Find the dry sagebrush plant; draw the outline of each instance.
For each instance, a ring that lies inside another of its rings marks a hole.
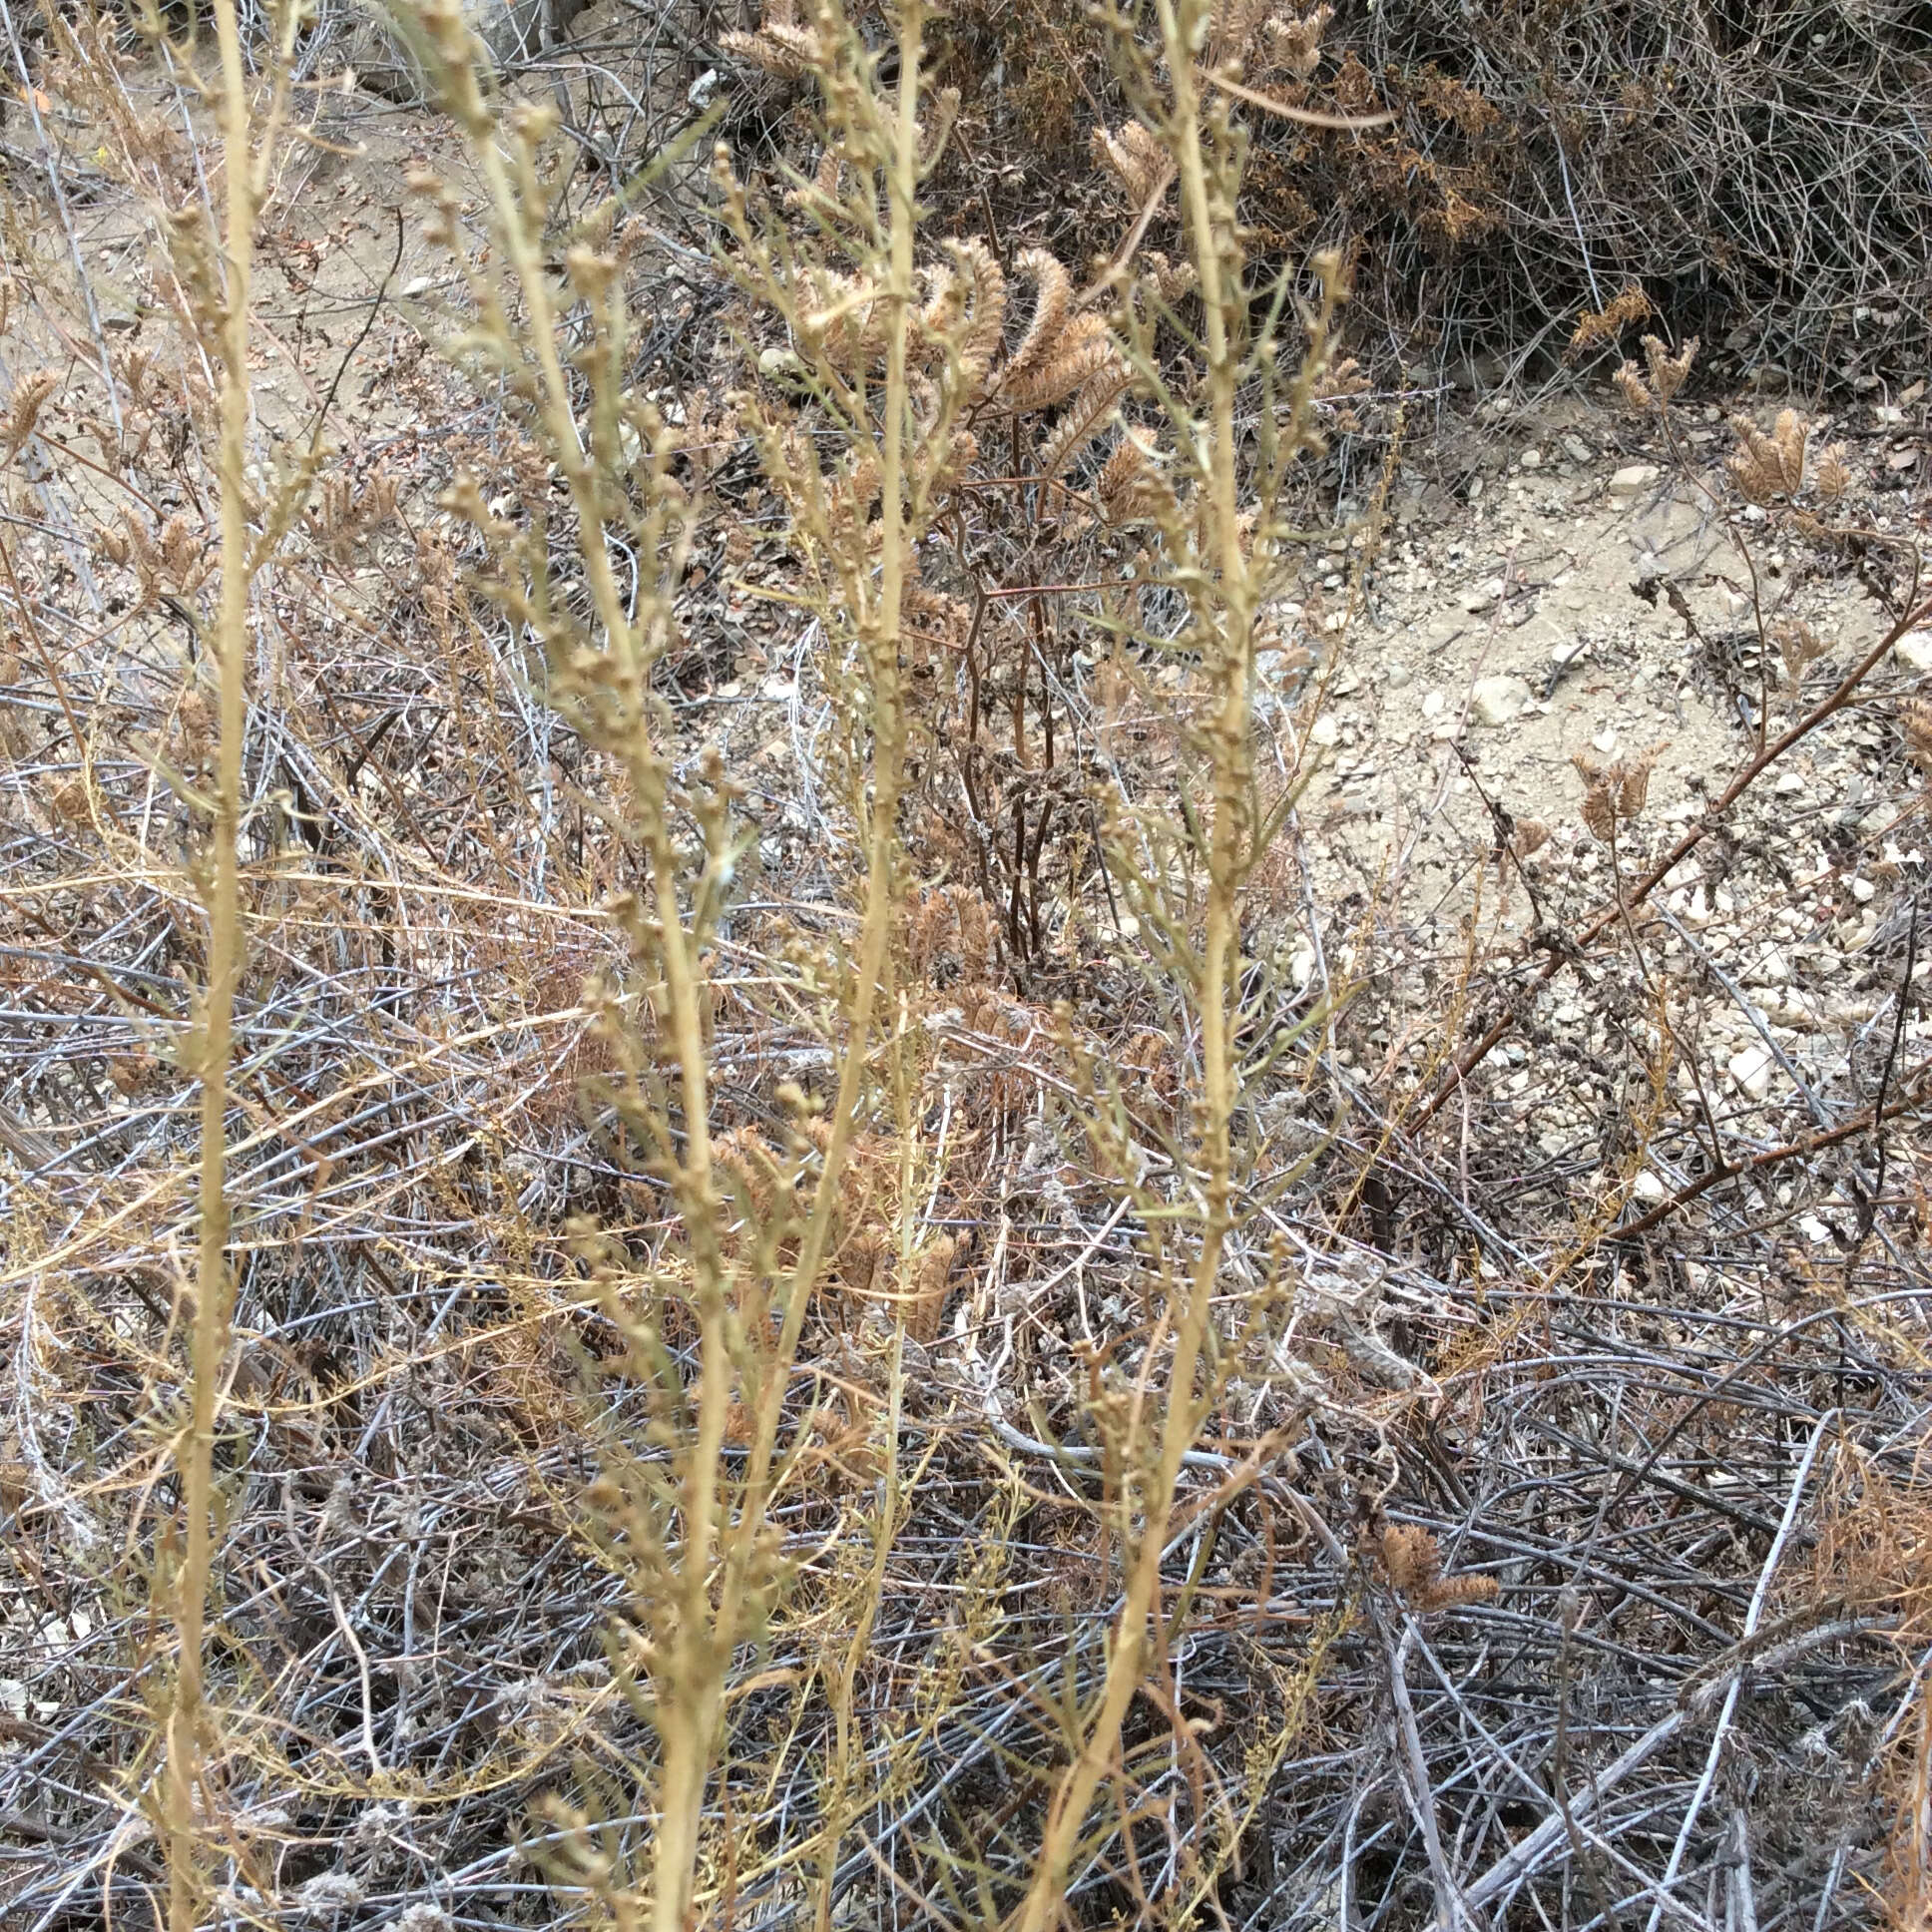
[[[1154,1633],[1184,1473],[1237,1361],[1265,1355],[1287,1309],[1273,1264],[1225,1303],[1225,1268],[1254,1250],[1237,1189],[1257,1151],[1236,1134],[1243,1085],[1238,948],[1243,887],[1283,823],[1292,793],[1256,813],[1252,713],[1260,616],[1284,538],[1283,489],[1318,437],[1342,272],[1325,261],[1305,308],[1292,277],[1248,287],[1234,211],[1240,137],[1193,75],[1194,13],[1163,12],[1155,52],[1117,23],[1148,124],[1118,147],[1143,167],[1157,148],[1179,184],[1192,261],[1121,273],[1078,295],[1066,266],[1039,248],[1002,267],[983,241],[927,242],[919,195],[953,105],[925,91],[918,10],[894,18],[894,79],[850,20],[821,8],[808,32],[780,13],[734,44],[747,59],[816,81],[826,163],[769,200],[720,153],[715,172],[734,279],[786,337],[731,407],[783,509],[833,724],[828,765],[858,903],[850,950],[790,952],[785,977],[821,1010],[839,1074],[831,1089],[776,1088],[777,1132],[724,1125],[705,1059],[719,998],[707,985],[739,854],[735,786],[717,758],[678,759],[651,679],[677,635],[676,587],[696,510],[670,468],[678,440],[624,391],[625,293],[616,262],[580,244],[565,269],[589,328],[568,369],[555,355],[536,231],[544,115],[490,116],[450,16],[424,13],[453,110],[477,144],[500,267],[470,270],[474,322],[456,352],[504,368],[570,493],[579,599],[548,590],[561,556],[541,521],[508,525],[462,480],[449,501],[484,536],[494,562],[479,582],[504,614],[545,641],[554,698],[627,783],[615,810],[647,862],[651,893],[614,902],[632,966],[588,990],[615,1065],[598,1090],[670,1219],[647,1246],[586,1222],[576,1238],[604,1314],[625,1342],[614,1373],[647,1393],[647,1438],[591,1420],[604,1469],[584,1502],[628,1603],[611,1641],[623,1688],[658,1736],[657,1759],[627,1767],[658,1825],[635,1879],[604,1858],[592,1816],[562,1809],[570,1876],[620,1918],[677,1928],[720,1881],[714,1785],[753,1748],[731,1713],[742,1654],[783,1655],[827,1618],[855,1623],[851,1639],[818,1655],[832,1730],[813,1774],[820,1837],[795,1871],[821,1925],[851,1882],[845,1836],[878,1800],[853,1705],[896,1537],[919,1505],[900,1436],[910,1353],[933,1342],[958,1241],[921,1223],[946,1149],[925,1131],[924,989],[895,983],[907,861],[899,821],[911,760],[937,740],[908,677],[973,651],[972,605],[928,576],[988,437],[1037,418],[1028,486],[1045,505],[1088,443],[1117,437],[1096,494],[1105,523],[1145,522],[1160,549],[1142,566],[1179,601],[1178,630],[1130,632],[1136,650],[1198,664],[1175,714],[1180,751],[1204,802],[1182,816],[1111,791],[1093,822],[1110,881],[1200,1043],[1164,1129],[1129,1116],[1103,1062],[1077,1037],[1061,1043],[1077,1105],[1032,1136],[1085,1140],[1084,1160],[1148,1225],[1135,1295],[1148,1324],[1131,1369],[1095,1367],[1087,1399],[1048,1429],[1095,1431],[1109,1473],[1092,1507],[1122,1580],[1091,1689],[1060,1726],[1065,1766],[1039,1765],[1038,1839],[1008,1874],[1017,1925],[1049,1926],[1086,1861],[1130,1706],[1170,1669]],[[806,1582],[781,1555],[784,1512],[831,1498],[855,1468],[879,1475],[854,1562]],[[1155,334],[1192,287],[1201,306],[1202,357],[1178,391]],[[796,1407],[836,1329],[853,1349],[830,1436],[819,1403]],[[955,913],[961,958],[986,955],[993,897],[975,919]],[[1024,688],[999,781],[1011,793],[1026,760]],[[617,543],[659,572],[615,597]],[[1008,327],[1008,286],[1022,278],[1033,291],[1024,323]],[[1117,408],[1132,395],[1154,426],[1115,429]],[[1152,1133],[1168,1180],[1149,1174],[1140,1137]]]
[[[1373,1004],[1400,977],[1433,1066],[1536,1014],[1537,973],[1647,942],[1647,760],[1584,769],[1584,820],[1613,846],[1616,925],[1445,967],[1375,892],[1326,905],[1300,854],[1309,714],[1342,635],[1283,593],[1330,528],[1331,443],[1380,407],[1340,347],[1344,262],[1262,254],[1245,209],[1258,115],[1314,102],[1327,10],[1173,5],[1103,15],[1119,74],[1094,116],[1110,230],[1095,261],[932,212],[962,142],[925,17],[777,7],[727,47],[798,89],[784,141],[592,169],[569,84],[492,73],[453,5],[416,21],[448,118],[414,165],[410,337],[379,358],[421,437],[347,434],[341,405],[268,450],[267,304],[233,299],[241,256],[201,204],[194,140],[126,102],[97,116],[146,186],[173,293],[57,395],[10,391],[23,459],[84,415],[107,458],[49,472],[68,537],[5,522],[4,775],[23,808],[4,898],[8,1010],[38,1014],[0,1115],[11,1376],[0,1439],[10,1623],[28,1660],[5,1690],[5,1801],[31,1837],[0,1883],[30,1922],[371,1923],[1286,1927],[1595,1912],[1598,1879],[1686,1901],[1754,1869],[1767,1920],[1849,1895],[1866,1798],[1784,1737],[1805,1701],[1882,1695],[1914,1609],[1916,1371],[1850,1264],[1786,1283],[1751,1271],[1741,1215],[1690,1258],[1611,1225],[1666,1121],[1672,989],[1624,997],[1629,1103],[1604,1101],[1602,1174],[1565,1170],[1555,1236],[1537,1215],[1505,1092],[1429,1123]],[[309,100],[284,37],[250,86],[210,93],[253,155],[212,178],[274,248],[273,120]],[[1866,1540],[1809,1512],[1824,1416],[1871,1449],[1903,1501],[1845,1488]],[[1840,1557],[1838,1634],[1806,1651],[1758,1606],[1805,1614],[1799,1531]],[[665,274],[658,190],[674,180],[719,246]],[[717,329],[681,364],[652,348],[679,290],[702,283]],[[1668,413],[1690,362],[1659,347],[1633,379]],[[1504,818],[1478,869],[1561,835]],[[1758,1791],[1712,1782],[1724,1743],[1749,1751]],[[80,624],[78,554],[117,604]],[[1795,696],[1816,639],[1774,637]],[[1778,1839],[1800,1796],[1826,1824]],[[99,80],[111,38],[70,51]]]

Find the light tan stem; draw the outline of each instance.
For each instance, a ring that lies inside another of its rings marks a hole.
[[[1087,1813],[1117,1752],[1122,1722],[1146,1675],[1160,1609],[1162,1556],[1183,1462],[1201,1423],[1201,1400],[1196,1388],[1231,1208],[1230,1129],[1237,1093],[1229,1002],[1235,956],[1251,698],[1253,594],[1250,567],[1240,541],[1234,367],[1220,230],[1203,144],[1200,91],[1173,0],[1159,0],[1157,13],[1176,86],[1168,136],[1179,173],[1205,319],[1210,411],[1208,538],[1217,567],[1220,610],[1211,664],[1216,712],[1209,730],[1213,799],[1199,1010],[1203,1075],[1200,1165],[1206,1184],[1200,1247],[1172,1316],[1176,1338],[1158,1453],[1142,1488],[1140,1538],[1130,1565],[1097,1706],[1079,1750],[1055,1791],[1031,1884],[1015,1921],[1021,1932],[1045,1932],[1062,1917],[1066,1881]]]
[[[688,1482],[680,1639],[664,1680],[673,1692],[660,1717],[665,1749],[653,1909],[653,1932],[681,1932],[687,1921],[713,1737],[728,1661],[753,1581],[789,1371],[828,1240],[840,1176],[855,1135],[874,1007],[886,992],[895,899],[895,862],[905,743],[899,685],[899,626],[908,565],[905,496],[905,426],[909,394],[906,316],[914,299],[922,11],[910,0],[902,14],[900,78],[890,181],[890,258],[884,299],[894,318],[882,399],[880,576],[875,605],[861,617],[873,709],[873,761],[865,907],[840,1080],[813,1205],[789,1279],[780,1331],[756,1402],[753,1440],[734,1522],[719,1526],[717,1484],[729,1391],[722,1296],[701,1296],[703,1367],[698,1429]],[[721,1537],[725,1543],[725,1571],[716,1610],[711,1603],[711,1548]],[[687,1061],[680,1022],[680,1061],[702,1071],[702,1058]]]
[[[840,1175],[855,1132],[873,1010],[885,987],[896,895],[897,820],[904,779],[905,735],[898,661],[902,604],[909,560],[905,502],[905,423],[909,392],[906,316],[915,296],[914,252],[918,222],[919,95],[923,16],[918,0],[908,0],[901,17],[901,70],[889,194],[890,253],[884,300],[892,317],[882,406],[880,572],[876,606],[864,621],[873,707],[873,758],[871,812],[867,838],[866,900],[840,1080],[813,1208],[788,1284],[778,1346],[761,1394],[744,1502],[743,1519],[755,1525],[765,1505],[786,1383],[812,1288],[822,1265]]]
[[[662,1750],[651,1919],[655,1932],[682,1932],[689,1919],[715,1731],[736,1623],[729,1605],[713,1610],[713,1571],[723,1527],[719,1474],[732,1395],[705,1045],[703,969],[680,902],[680,862],[672,834],[664,756],[652,739],[645,708],[649,669],[638,628],[627,612],[608,543],[595,466],[580,438],[568,378],[557,348],[558,321],[536,233],[500,146],[488,136],[475,144],[502,242],[527,307],[528,335],[542,381],[537,405],[577,511],[580,550],[597,615],[637,716],[625,772],[640,810],[657,914],[656,944],[665,984],[665,1019],[679,1082],[686,1137],[675,1186],[693,1264],[692,1296],[701,1324],[697,1425],[681,1481],[684,1546],[680,1554],[677,1628],[654,1680]]]
[[[185,1526],[175,1593],[178,1668],[167,1730],[166,1827],[171,1932],[193,1932],[205,1899],[198,1796],[204,1789],[204,1649],[213,1546],[213,1454],[219,1418],[221,1370],[230,1341],[231,1283],[227,1261],[226,1121],[235,993],[242,955],[238,879],[247,650],[248,544],[244,483],[249,396],[247,366],[253,210],[250,119],[235,0],[216,0],[226,175],[226,221],[220,450],[222,595],[213,646],[220,674],[220,737],[210,844],[208,979],[198,1052],[201,1087],[197,1295],[191,1339],[190,1423],[180,1468]]]

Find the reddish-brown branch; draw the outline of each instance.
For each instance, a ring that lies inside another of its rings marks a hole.
[[[1747,1175],[1792,1159],[1802,1158],[1849,1140],[1921,1105],[1925,1080],[1932,1071],[1932,1061],[1922,1062],[1904,1082],[1905,1090],[1898,1099],[1879,1108],[1869,1108],[1837,1128],[1805,1137],[1710,1170],[1633,1222],[1610,1230],[1610,1238],[1624,1240],[1644,1233],[1725,1180]]]

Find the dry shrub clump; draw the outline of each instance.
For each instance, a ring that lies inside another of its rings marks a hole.
[[[1381,407],[1341,345],[1352,249],[1304,246],[1329,222],[1356,243],[1414,231],[1449,264],[1488,244],[1512,110],[1441,66],[1388,91],[1344,11],[1162,0],[1149,14],[779,6],[719,31],[731,85],[599,42],[506,74],[444,0],[404,19],[435,104],[359,176],[325,20],[217,2],[214,39],[49,16],[26,81],[45,170],[9,180],[8,300],[23,332],[0,427],[5,1077],[0,1756],[8,1923],[493,1925],[1455,1926],[1726,1910],[1728,1923],[1849,1924],[1895,1815],[1899,1915],[1920,1910],[1923,1830],[1896,1806],[1919,1702],[1922,1325],[1891,1142],[1928,1091],[1897,1030],[1883,1080],[1798,1145],[1710,1101],[1648,901],[1784,751],[1851,703],[1918,609],[1818,698],[1826,641],[1766,612],[1749,756],[1673,846],[1655,841],[1648,755],[1580,765],[1582,823],[1609,848],[1605,901],[1579,923],[1426,970],[1427,1018],[1388,1002],[1410,942],[1386,896],[1323,904],[1302,855],[1299,811],[1344,634],[1284,590],[1331,502],[1324,460]],[[1573,968],[1615,986],[1623,1108],[1609,1182],[1539,1205],[1487,1062]],[[1760,1179],[1877,1140],[1878,1167],[1834,1270],[1792,1261]],[[1742,426],[1726,490],[1817,543],[1842,488],[1800,418]],[[1057,202],[1080,227],[1009,227],[1021,186],[985,180],[1001,94],[1083,171]],[[1620,385],[1668,439],[1694,350],[1662,339]],[[1494,866],[1523,869],[1552,828],[1499,814]],[[110,215],[124,305],[91,266]],[[1077,57],[1019,63],[1033,21]],[[1596,299],[1603,341],[1644,305]]]
[[[1217,66],[1236,58],[1249,84],[1285,105],[1393,118],[1385,127],[1341,132],[1257,114],[1243,210],[1263,247],[1290,252],[1338,242],[1355,250],[1356,325],[1381,354],[1484,383],[1602,345],[1659,310],[1711,345],[1706,377],[1779,372],[1801,387],[1875,384],[1923,355],[1928,296],[1920,235],[1932,196],[1932,171],[1919,130],[1932,85],[1932,26],[1909,0],[1824,8],[1799,0],[1766,5],[1590,4],[1588,0],[1471,9],[1447,0],[1382,0],[1309,12],[1324,19],[1315,40],[1287,40],[1295,9],[1265,45],[1230,26],[1212,43]],[[1050,220],[1085,129],[1104,142],[1119,100],[1100,28],[1057,0],[1021,0],[957,13],[952,77],[964,90],[959,174],[940,179],[956,195],[999,195],[1002,223]]]
[[[1500,9],[1473,23],[1458,8],[1406,1],[1365,11],[1356,30],[1360,60],[1399,114],[1400,139],[1425,152],[1445,211],[1452,192],[1471,210],[1455,236],[1434,208],[1419,207],[1388,234],[1386,288],[1396,292],[1427,274],[1452,352],[1527,351],[1541,331],[1611,307],[1628,283],[1713,346],[1717,378],[1776,363],[1800,383],[1864,381],[1920,346],[1923,264],[1911,237],[1932,182],[1912,129],[1932,75],[1932,38],[1920,9],[1899,3],[1845,8],[1665,5]]]

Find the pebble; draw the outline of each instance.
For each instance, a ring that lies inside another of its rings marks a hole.
[[[802,358],[789,347],[774,345],[761,350],[758,360],[758,372],[762,378],[780,386],[797,388],[803,384],[805,372]]]
[[[1565,434],[1561,439],[1561,445],[1566,455],[1573,461],[1580,464],[1588,463],[1594,460],[1594,450],[1580,438],[1573,434]]]
[[[1751,1100],[1762,1101],[1768,1094],[1775,1061],[1767,1048],[1759,1044],[1744,1047],[1731,1056],[1727,1064],[1727,1071],[1734,1084]]]
[[[1385,684],[1390,691],[1398,691],[1406,688],[1412,681],[1413,674],[1407,667],[1398,663],[1390,663],[1385,674]]]
[[[1919,630],[1907,633],[1897,640],[1893,648],[1893,656],[1900,666],[1916,674],[1932,673],[1932,631]]]
[[[1461,600],[1463,609],[1472,614],[1480,612],[1490,607],[1504,594],[1505,586],[1502,578],[1494,578],[1466,593]]]
[[[1651,464],[1634,464],[1619,469],[1610,480],[1609,491],[1612,497],[1632,497],[1656,484],[1662,475],[1659,467]]]
[[[1480,724],[1500,726],[1512,722],[1530,702],[1531,694],[1527,682],[1513,675],[1500,675],[1478,681],[1471,689],[1471,714]]]
[[[1647,1169],[1637,1175],[1633,1184],[1633,1193],[1641,1202],[1656,1203],[1665,1199],[1668,1192],[1667,1186],[1659,1176]]]

